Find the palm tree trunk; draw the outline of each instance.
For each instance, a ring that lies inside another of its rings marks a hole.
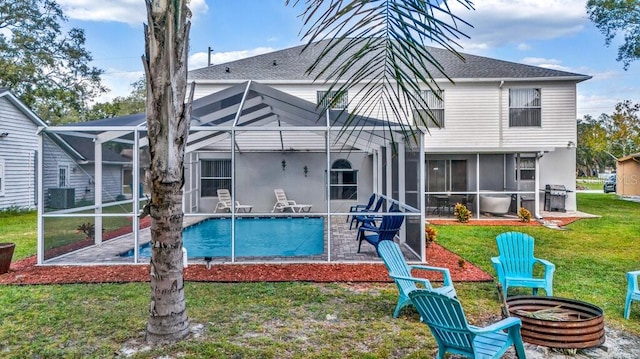
[[[189,334],[189,321],[187,315],[184,291],[182,252],[182,190],[184,183],[184,153],[191,113],[190,102],[185,104],[186,91],[188,40],[190,12],[184,0],[146,0],[149,26],[145,26],[146,51],[143,60],[145,68],[147,88],[146,113],[150,155],[151,195],[148,212],[152,218],[151,229],[152,256],[150,265],[151,297],[146,337],[149,343],[169,343],[181,340]]]

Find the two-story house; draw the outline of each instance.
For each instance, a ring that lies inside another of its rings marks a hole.
[[[430,53],[444,66],[445,73],[455,82],[450,82],[436,70],[432,71],[440,90],[437,95],[426,89],[422,93],[430,104],[430,108],[438,123],[430,122],[424,148],[426,158],[425,169],[426,183],[423,189],[427,199],[428,216],[447,214],[455,202],[465,202],[476,215],[485,214],[501,215],[515,214],[521,206],[539,214],[547,210],[575,210],[575,163],[577,138],[576,125],[576,85],[591,76],[520,64],[463,53],[465,62],[443,49],[429,48]],[[200,98],[245,81],[256,81],[305,100],[317,103],[325,96],[328,86],[323,83],[324,78],[314,81],[314,75],[307,75],[306,70],[317,57],[322,46],[312,46],[304,52],[300,46],[190,71],[189,78],[196,83],[195,98]],[[544,188],[548,185],[564,185],[568,191],[560,203]],[[360,88],[355,86],[337,103],[346,108]],[[413,114],[424,109],[412,109]]]

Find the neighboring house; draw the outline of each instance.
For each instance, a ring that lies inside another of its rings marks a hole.
[[[28,209],[35,208],[37,199],[36,190],[38,138],[37,131],[39,126],[45,126],[44,122],[7,89],[0,89],[0,210],[9,208]]]
[[[640,196],[640,153],[635,153],[618,159],[617,164],[616,177],[617,175],[617,187],[616,191],[618,195],[627,196]]]
[[[94,143],[91,138],[55,134],[44,137],[43,164],[43,187],[45,191],[45,206],[51,209],[63,209],[92,204],[95,199],[95,152]],[[126,174],[126,168],[131,168],[131,160],[117,153],[106,146],[102,147],[102,202],[112,202],[120,199],[124,189],[123,185]]]
[[[14,208],[33,209],[37,205],[38,181],[39,142],[38,129],[47,127],[46,123],[41,119],[8,90],[0,88],[0,209]],[[42,162],[42,176],[45,207],[52,209],[64,209],[73,207],[86,201],[90,202],[94,200],[92,143],[90,139],[52,134],[43,137]],[[103,196],[106,200],[115,200],[118,195],[122,193],[122,180],[123,165],[130,165],[130,161],[105,147],[102,154],[108,162],[103,174],[104,181]]]
[[[505,203],[508,212],[514,213],[521,204],[534,210],[536,197],[540,211],[544,206],[544,191],[546,183],[564,185],[569,191],[564,206],[568,211],[576,210],[575,191],[575,166],[577,137],[576,122],[576,85],[590,76],[464,54],[464,62],[443,49],[429,48],[430,53],[444,66],[445,73],[455,81],[455,85],[451,84],[437,71],[432,72],[442,90],[439,99],[426,89],[422,93],[432,105],[431,109],[440,126],[430,123],[424,149],[426,156],[426,192],[429,208],[437,208],[439,197],[454,195],[466,198],[474,213],[485,212],[504,214],[502,209],[492,209],[493,197]],[[322,99],[327,89],[322,78],[314,82],[315,75],[306,75],[306,69],[317,57],[323,45],[317,45],[302,53],[302,46],[295,47],[190,71],[188,80],[196,82],[195,98],[200,98],[244,81],[254,80],[302,99],[316,103]],[[350,89],[337,106],[346,106],[349,98],[357,93],[360,87]],[[360,202],[367,198],[359,197]]]

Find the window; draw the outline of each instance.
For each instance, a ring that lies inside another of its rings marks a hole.
[[[339,159],[334,162],[331,168],[330,197],[331,199],[342,200],[357,200],[357,171],[352,169],[350,162],[344,159]]]
[[[426,123],[427,128],[444,128],[445,113],[444,98],[444,90],[434,91],[427,90],[420,93],[421,96],[428,106],[428,109],[414,109],[413,112],[414,123],[418,125],[422,125]],[[430,118],[428,111],[432,112]]]
[[[509,89],[509,127],[541,127],[541,90],[534,88],[524,88],[522,89]]]
[[[60,166],[59,168],[58,183],[58,187],[62,188],[67,187],[68,187],[69,183],[68,182],[68,178],[67,174],[69,169],[65,166]]]
[[[4,195],[5,189],[5,163],[3,159],[0,159],[0,195]]]
[[[338,91],[317,91],[317,102],[320,107],[323,108],[329,107],[331,109],[346,109],[348,105],[348,92],[344,91],[341,95],[338,95]]]
[[[516,174],[518,180],[535,180],[535,157],[521,157],[519,156],[517,160],[518,161],[517,168],[518,170]]]
[[[218,189],[231,189],[231,174],[232,168],[230,159],[213,159],[211,160],[201,160],[201,184],[200,189],[201,193],[201,197],[216,197]]]

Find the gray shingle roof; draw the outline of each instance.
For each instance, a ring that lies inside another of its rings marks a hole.
[[[190,80],[250,80],[267,81],[307,80],[311,81],[314,77],[306,75],[307,68],[318,56],[326,43],[322,41],[302,52],[304,45],[297,46],[252,57],[189,71]],[[447,75],[453,79],[522,79],[543,78],[551,80],[555,78],[570,78],[577,81],[588,80],[590,76],[494,59],[485,57],[467,54],[462,54],[466,61],[461,60],[446,50],[440,48],[428,47],[429,51],[443,66]],[[431,66],[432,74],[436,79],[446,78]]]

